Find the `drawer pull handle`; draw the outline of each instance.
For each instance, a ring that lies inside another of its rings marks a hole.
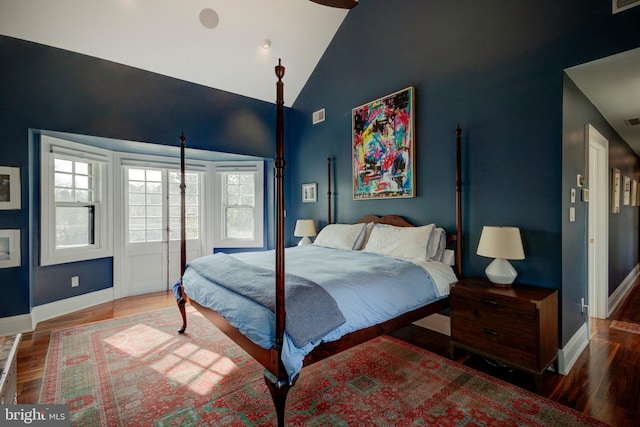
[[[497,332],[493,330],[487,328],[483,328],[480,330],[484,333],[495,336],[499,336],[500,334]]]
[[[482,299],[482,302],[488,304],[496,306],[500,305],[499,304],[497,301],[485,299]]]

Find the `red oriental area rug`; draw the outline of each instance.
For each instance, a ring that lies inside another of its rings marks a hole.
[[[177,308],[159,311],[52,332],[39,403],[65,403],[69,405],[73,426],[276,426],[272,401],[262,376],[263,368],[199,314],[190,309],[188,334],[178,335],[175,330],[181,324]],[[286,425],[331,426],[595,426],[602,424],[578,412],[391,337],[383,336],[304,369],[288,397]]]
[[[640,335],[640,286],[636,286],[627,297],[622,306],[619,312],[614,318],[611,324],[612,328],[618,329],[635,333]]]

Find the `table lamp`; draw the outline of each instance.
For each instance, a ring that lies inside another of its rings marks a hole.
[[[312,243],[309,237],[316,236],[316,231],[313,219],[299,219],[296,223],[294,234],[295,237],[303,237],[298,244],[299,246],[306,245]]]
[[[488,279],[496,286],[507,287],[511,286],[517,276],[517,272],[509,262],[508,260],[520,260],[525,259],[520,230],[516,227],[484,226],[481,235],[477,250],[478,255],[491,258],[495,258],[487,267],[485,271]]]

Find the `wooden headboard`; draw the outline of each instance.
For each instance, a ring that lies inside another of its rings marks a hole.
[[[371,223],[369,222],[405,227],[413,227],[414,225],[405,220],[403,217],[396,215],[386,215],[382,217],[372,214],[368,214],[354,222],[357,223]]]

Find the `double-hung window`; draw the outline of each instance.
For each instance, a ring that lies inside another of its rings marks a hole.
[[[42,135],[41,143],[41,265],[49,265],[112,256],[109,228],[110,224],[108,210],[110,154],[105,151]]]
[[[263,162],[247,162],[242,164],[234,164],[218,163],[215,167],[215,188],[217,193],[215,199],[218,203],[214,246],[224,248],[253,247],[263,247],[263,232],[264,212],[263,208],[264,182],[264,169]]]

